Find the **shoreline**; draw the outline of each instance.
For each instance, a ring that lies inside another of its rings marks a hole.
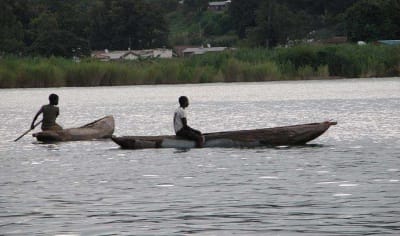
[[[316,77],[304,79],[296,79],[276,80],[254,81],[244,81],[226,82],[222,81],[218,82],[194,83],[170,83],[148,84],[131,84],[109,85],[85,86],[69,86],[47,87],[24,87],[4,88],[0,88],[0,90],[24,89],[35,89],[58,88],[87,88],[94,87],[92,88],[99,87],[118,87],[139,86],[161,86],[184,85],[188,86],[195,85],[202,85],[225,84],[240,84],[238,83],[247,84],[258,83],[281,82],[292,82],[296,81],[298,82],[305,81],[303,82],[312,81],[323,81],[346,80],[360,80],[358,81],[377,79],[375,80],[384,79],[399,79],[400,81],[400,76],[384,77],[376,77],[354,78],[349,78],[343,77],[334,76],[330,77],[316,78]]]

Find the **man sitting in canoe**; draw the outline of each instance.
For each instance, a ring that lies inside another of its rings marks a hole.
[[[37,113],[34,118],[31,124],[31,129],[34,129],[34,124],[36,120],[41,113],[43,113],[43,118],[41,128],[43,131],[48,130],[62,130],[62,127],[56,123],[56,118],[58,117],[59,113],[59,107],[57,107],[59,98],[58,99],[58,95],[54,94],[50,94],[49,99],[49,104],[45,105],[42,106]]]
[[[187,123],[187,116],[185,108],[189,106],[189,99],[185,96],[181,96],[180,98],[179,96],[179,101],[180,107],[177,108],[174,114],[174,127],[176,135],[187,139],[196,141],[196,147],[200,148],[204,146],[205,139],[201,132],[190,127]]]

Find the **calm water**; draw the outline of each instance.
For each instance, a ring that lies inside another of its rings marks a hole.
[[[156,86],[0,90],[0,235],[279,235],[399,235],[400,228],[400,78],[380,79],[220,84]],[[61,114],[58,122],[65,127],[79,126],[108,114],[114,114],[116,122],[116,135],[155,135],[172,133],[172,114],[177,105],[177,96],[188,95],[191,100],[189,123],[205,132],[268,127],[322,121],[328,119],[337,120],[339,124],[307,146],[291,148],[286,147],[249,149],[195,149],[186,151],[171,149],[155,150],[122,150],[110,141],[89,141],[54,144],[39,144],[29,134],[16,143],[12,141],[29,128],[31,120],[41,105],[47,103],[47,95],[52,92],[59,93]]]

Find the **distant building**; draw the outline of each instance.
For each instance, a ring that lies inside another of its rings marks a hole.
[[[125,60],[136,60],[142,58],[172,58],[172,50],[170,49],[157,49],[137,50],[115,51],[110,51],[106,49],[107,50],[101,51],[96,51],[92,52],[92,57],[98,59],[102,61]]]
[[[136,55],[131,51],[110,51],[106,49],[107,50],[101,51],[96,51],[92,52],[92,57],[98,59],[102,61],[106,61],[117,60],[128,59],[133,60],[131,59],[136,59],[139,57]]]
[[[208,7],[209,10],[214,11],[222,11],[226,10],[231,2],[231,0],[226,0],[228,1],[221,1],[213,2],[209,2]]]
[[[223,47],[212,47],[209,45],[207,45],[207,47],[200,46],[186,45],[182,45],[180,46],[175,46],[174,49],[176,56],[181,57],[186,57],[194,55],[199,55],[204,54],[210,52],[221,52],[226,50],[230,50],[233,48]]]
[[[153,57],[158,58],[171,58],[173,57],[173,53],[172,49],[154,49],[153,52]]]
[[[183,51],[188,48],[198,48],[201,46],[193,45],[178,45],[180,46],[176,46],[172,49],[174,49],[174,52],[175,56],[180,57],[184,57],[184,53]]]
[[[375,43],[384,45],[395,46],[400,45],[400,40],[379,40]]]
[[[187,48],[182,51],[183,55],[183,57],[185,57],[193,55],[199,55],[204,54],[210,52],[220,52],[224,51],[228,49],[227,47],[197,47],[193,48]]]

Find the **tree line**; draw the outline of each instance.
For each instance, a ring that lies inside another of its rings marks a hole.
[[[88,55],[90,50],[105,49],[111,50],[132,48],[134,49],[166,46],[168,34],[168,26],[165,20],[163,12],[159,5],[143,0],[71,0],[65,1],[43,0],[1,0],[0,5],[0,51],[6,53],[72,57],[73,56]]]
[[[286,44],[290,40],[313,38],[321,38],[335,35],[348,36],[349,40],[355,42],[360,40],[365,41],[372,41],[380,39],[396,39],[400,38],[400,0],[340,0],[328,1],[322,0],[318,1],[312,0],[269,0],[265,1],[251,0],[234,0],[230,8],[230,14],[234,23],[237,34],[241,39],[248,39],[251,46],[262,46],[273,47],[280,44]]]
[[[321,38],[337,35],[347,36],[350,41],[372,41],[380,39],[400,39],[400,0],[334,0],[330,1],[300,0],[232,0],[228,9],[222,13],[211,13],[207,10],[208,0],[184,0],[182,4],[177,0],[71,0],[65,1],[43,0],[1,0],[0,5],[0,54],[8,53],[18,55],[62,56],[67,57],[89,55],[91,50],[103,50],[140,49],[172,46],[177,42],[171,41],[170,31],[173,26],[169,17],[175,12],[182,12],[185,22],[190,22],[201,29],[199,35],[193,37],[191,42],[196,43],[209,37],[233,34],[237,39],[236,44],[254,47],[274,47],[298,40]]]

